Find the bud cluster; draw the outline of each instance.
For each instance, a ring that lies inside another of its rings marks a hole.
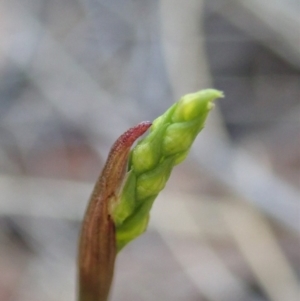
[[[138,143],[131,152],[129,161],[128,170],[124,184],[120,194],[119,200],[112,210],[112,216],[116,226],[116,237],[118,250],[146,230],[149,218],[149,213],[154,200],[162,189],[164,188],[174,166],[178,164],[184,160],[189,152],[193,142],[198,134],[203,128],[209,112],[214,106],[212,101],[223,96],[222,92],[212,89],[207,89],[194,93],[185,95],[162,115],[154,121],[147,136],[138,142]]]

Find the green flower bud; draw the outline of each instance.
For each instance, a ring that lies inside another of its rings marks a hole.
[[[148,224],[150,211],[154,201],[160,191],[164,188],[174,166],[184,160],[188,154],[193,142],[197,135],[204,126],[208,113],[214,106],[212,102],[215,98],[223,97],[223,93],[212,89],[208,89],[184,96],[153,122],[148,136],[141,140],[129,154],[130,149],[135,140],[142,135],[150,128],[151,122],[143,122],[125,132],[113,145],[103,171],[96,184],[85,215],[81,236],[79,258],[79,300],[107,300],[110,285],[112,280],[116,251],[120,251],[125,245],[145,231]]]
[[[165,135],[163,142],[163,154],[166,156],[173,155],[185,151],[190,148],[197,134],[198,134],[199,124],[202,120],[197,119],[187,122],[183,122],[171,124],[167,129]]]
[[[112,216],[116,226],[122,224],[125,219],[131,215],[134,211],[136,206],[135,201],[136,174],[132,171],[129,171],[126,176],[125,183],[123,187],[122,192],[119,199],[117,204],[113,205],[114,206],[111,211]]]
[[[112,211],[112,216],[116,226],[116,238],[118,251],[130,241],[145,231],[149,220],[149,212],[154,200],[158,194],[165,186],[173,167],[183,161],[187,156],[194,140],[203,127],[209,112],[214,106],[212,101],[219,97],[223,97],[223,93],[212,88],[183,96],[178,102],[173,105],[162,115],[153,121],[149,134],[137,144],[131,152],[128,167],[129,173],[122,191],[120,199],[116,204]]]
[[[150,129],[150,133],[151,132],[160,128],[161,126],[169,124],[172,122],[172,117],[178,105],[178,103],[176,103],[170,107],[165,113],[154,120]]]
[[[172,117],[172,122],[177,122],[188,121],[193,119],[197,117],[204,112],[207,112],[213,108],[212,101],[218,98],[223,97],[223,93],[219,91],[212,89],[201,90],[201,91],[183,96],[178,103],[178,105],[175,110]]]
[[[146,230],[149,220],[149,213],[151,209],[153,203],[157,195],[154,195],[144,200],[142,204],[136,209],[135,214],[130,217],[125,221],[123,225],[117,227],[116,231],[117,249],[119,251],[129,242],[135,238],[140,235]]]
[[[179,153],[174,156],[174,166],[179,164],[180,163],[185,160],[188,155],[190,151],[190,149],[186,150],[188,151],[184,151]]]
[[[164,188],[167,181],[170,175],[173,165],[173,158],[168,158],[161,163],[154,169],[142,174],[137,178],[136,197],[139,201],[147,198],[153,195],[157,194]]]
[[[132,152],[131,163],[134,170],[137,175],[149,170],[153,169],[158,163],[161,157],[161,149],[162,141],[167,125],[163,125],[156,129],[158,130],[153,131],[145,138],[138,143]]]

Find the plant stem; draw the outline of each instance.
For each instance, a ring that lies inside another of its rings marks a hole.
[[[78,301],[105,301],[107,300],[113,276],[115,259],[117,253],[116,248],[115,225],[111,217],[110,210],[112,203],[116,201],[122,185],[127,166],[128,157],[130,149],[135,140],[145,132],[150,126],[151,122],[143,122],[125,132],[114,144],[109,154],[107,161],[101,174],[96,184],[88,205],[86,213],[84,217],[80,239],[79,252],[79,260],[78,264],[79,270],[79,288]]]

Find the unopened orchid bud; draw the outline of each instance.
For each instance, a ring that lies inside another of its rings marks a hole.
[[[213,89],[205,89],[194,93],[188,94],[184,96],[180,99],[176,108],[172,116],[172,122],[178,122],[189,121],[199,117],[208,112],[212,109],[214,105],[212,102],[215,99],[223,97],[223,92]]]
[[[129,173],[134,173],[136,176],[136,185],[134,189],[131,185],[124,185],[122,194],[135,199],[128,201],[131,205],[126,207],[123,203],[125,199],[121,197],[119,204],[117,203],[112,215],[116,217],[117,229],[117,245],[122,247],[138,235],[146,230],[142,227],[147,227],[148,214],[142,216],[137,212],[144,212],[151,209],[146,201],[150,198],[156,197],[165,186],[173,167],[183,161],[188,154],[193,142],[204,126],[207,117],[209,112],[214,106],[212,101],[219,97],[223,97],[223,93],[213,89],[209,89],[186,95],[173,105],[163,114],[154,120],[151,127],[148,135],[139,142],[132,150],[128,169]],[[124,215],[122,211],[121,207],[124,207]],[[140,224],[137,222],[140,217]],[[130,181],[129,177],[126,181]]]
[[[157,194],[164,188],[167,181],[170,175],[173,165],[173,158],[168,158],[158,165],[153,169],[144,173],[138,177],[137,182],[136,192],[137,204],[144,199]]]
[[[141,234],[147,229],[151,207],[159,192],[165,187],[174,166],[183,161],[187,156],[195,139],[204,126],[209,112],[214,106],[212,101],[223,96],[222,92],[212,89],[209,89],[186,95],[173,105],[163,114],[152,122],[152,127],[150,122],[143,122],[125,132],[116,142],[112,148],[102,173],[94,188],[84,219],[81,233],[79,253],[79,301],[107,301],[109,290],[112,279],[116,254],[128,243]],[[130,148],[136,139],[145,133],[149,129],[148,135],[139,142],[130,153]]]

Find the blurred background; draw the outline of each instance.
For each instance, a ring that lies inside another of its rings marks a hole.
[[[173,301],[300,301],[300,50],[300,0],[138,0],[0,0],[0,301],[62,301],[75,300],[77,238],[81,220],[94,183],[104,163],[111,145],[123,131],[143,120],[153,120],[184,94],[212,86],[224,91],[227,98],[218,101],[205,129],[198,138],[188,159],[175,169],[165,191],[156,199],[148,232],[126,247],[118,257],[114,285],[110,300]]]

